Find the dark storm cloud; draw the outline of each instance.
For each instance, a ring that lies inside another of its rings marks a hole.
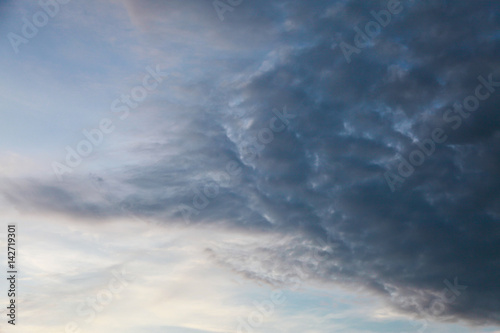
[[[308,261],[303,243],[318,239],[334,239],[333,254],[311,275],[325,281],[349,281],[377,292],[399,309],[455,319],[466,319],[477,324],[500,323],[500,252],[500,157],[500,92],[494,94],[454,132],[443,120],[443,111],[475,91],[478,76],[493,73],[500,82],[499,5],[492,1],[401,1],[404,9],[360,54],[354,54],[349,65],[338,46],[341,41],[352,43],[355,25],[361,27],[372,18],[369,11],[386,9],[386,1],[346,1],[248,1],[227,14],[227,21],[220,22],[209,2],[128,2],[130,16],[161,41],[160,34],[177,28],[179,35],[208,38],[206,46],[189,39],[184,48],[206,49],[208,54],[189,54],[200,61],[207,79],[202,82],[186,82],[182,86],[187,107],[165,106],[165,116],[156,122],[175,123],[151,140],[129,148],[131,153],[157,156],[157,161],[102,174],[98,184],[110,184],[104,192],[111,200],[94,203],[76,184],[71,192],[60,185],[48,185],[40,182],[11,187],[6,197],[21,206],[84,215],[120,216],[126,214],[110,203],[125,204],[128,212],[159,221],[183,220],[179,205],[192,206],[196,191],[212,184],[231,161],[242,171],[218,183],[218,194],[190,217],[192,223],[214,223],[250,231],[271,231],[298,237],[291,242],[260,251],[261,257],[277,263],[283,273],[297,260]],[[390,191],[383,174],[392,167],[396,154],[406,155],[437,126],[446,130],[450,138],[395,192]],[[294,117],[283,131],[261,149],[256,158],[248,158],[248,148],[259,132],[268,127],[274,108],[281,110],[285,107]],[[430,310],[435,295],[444,289],[443,281],[456,278],[469,288],[437,315]],[[257,276],[231,262],[230,255],[218,256],[216,249],[210,252],[219,262],[251,278],[271,283],[287,279]],[[397,299],[412,298],[416,305],[407,306]],[[158,23],[167,14],[167,28]],[[208,52],[226,47],[228,53]],[[182,19],[194,25],[177,26]]]

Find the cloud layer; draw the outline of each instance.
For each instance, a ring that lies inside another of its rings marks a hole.
[[[500,101],[500,91],[494,91],[456,130],[442,117],[451,107],[476,91],[479,75],[500,82],[499,5],[491,1],[401,1],[402,11],[348,64],[339,45],[343,42],[354,44],[355,29],[374,19],[369,12],[387,9],[387,1],[244,1],[220,21],[214,8],[206,1],[173,1],[165,2],[128,0],[123,2],[126,15],[155,52],[154,60],[183,59],[170,68],[173,74],[159,93],[141,106],[130,126],[114,134],[110,147],[102,149],[105,160],[117,151],[131,158],[125,164],[88,171],[83,167],[60,184],[54,177],[31,179],[3,179],[2,188],[5,198],[20,210],[56,212],[101,222],[109,218],[132,215],[160,223],[185,223],[186,211],[191,224],[211,224],[248,233],[274,232],[287,241],[245,251],[255,260],[234,260],[235,247],[210,248],[212,259],[250,278],[277,285],[289,283],[294,264],[313,261],[311,249],[325,249],[321,242],[329,242],[332,251],[318,268],[309,268],[308,279],[359,287],[378,293],[398,310],[449,320],[464,319],[476,324],[500,323],[500,264],[498,246],[500,239],[500,158],[500,115],[496,107]],[[393,192],[384,177],[386,171],[397,173],[398,156],[407,156],[437,128],[442,128],[449,138]],[[455,279],[468,288],[437,314],[431,306],[446,286],[442,281]],[[284,112],[292,115],[283,122],[278,119]]]

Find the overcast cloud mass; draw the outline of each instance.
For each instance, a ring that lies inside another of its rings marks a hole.
[[[43,8],[31,1],[5,1],[0,6],[2,35],[0,92],[2,96],[1,191],[3,209],[17,211],[20,226],[58,223],[65,228],[123,233],[133,238],[139,225],[159,239],[175,230],[192,230],[187,244],[195,244],[206,267],[218,267],[228,280],[242,276],[248,287],[292,289],[299,280],[302,288],[310,286],[373,298],[390,313],[378,323],[370,322],[371,315],[359,315],[364,324],[338,320],[342,327],[319,324],[313,328],[287,327],[284,321],[273,328],[275,332],[417,332],[421,326],[392,326],[391,320],[424,320],[445,325],[427,331],[497,332],[500,322],[500,84],[500,2],[481,0],[429,1],[289,0],[226,2],[218,10],[210,0],[74,1],[58,5],[58,12],[32,37],[14,47],[9,32],[22,36],[23,17],[30,19]],[[177,331],[163,323],[148,322],[128,326],[138,332],[182,332],[237,332],[236,324],[225,327],[197,325]],[[101,127],[102,139],[73,167],[68,165],[68,149],[76,151],[81,140],[90,140],[82,133]],[[358,37],[381,10],[389,13],[391,2],[398,12],[382,19],[373,38]],[[304,316],[300,322],[318,322],[310,303],[287,297]],[[173,250],[154,257],[160,268],[168,269]],[[125,241],[110,254],[139,246]],[[43,332],[44,323],[33,323],[32,332]],[[184,310],[203,314],[203,310],[188,304]],[[179,259],[191,251],[180,245]],[[58,271],[65,284],[70,273]],[[151,243],[148,251],[158,248],[160,243]],[[203,299],[210,308],[212,294]],[[193,283],[203,284],[203,273]],[[337,311],[331,307],[322,318]],[[132,93],[132,102],[121,98]],[[117,265],[118,259],[101,267]],[[165,287],[176,282],[165,279]]]

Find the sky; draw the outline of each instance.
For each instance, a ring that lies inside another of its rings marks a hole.
[[[6,249],[8,225],[17,225],[16,325],[8,324],[8,279],[0,281],[0,332],[41,333],[230,333],[423,332],[500,333],[500,92],[500,5],[497,1],[339,0],[86,0],[0,1],[0,244]],[[7,277],[7,250],[0,257]]]

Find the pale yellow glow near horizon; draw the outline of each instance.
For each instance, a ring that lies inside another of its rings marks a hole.
[[[60,215],[17,213],[13,211],[2,213],[2,220],[18,224],[20,254],[19,309],[17,333],[65,333],[65,326],[79,328],[79,332],[106,333],[136,328],[142,332],[141,327],[179,327],[211,332],[236,332],[239,320],[256,311],[254,303],[268,300],[275,287],[258,284],[217,264],[205,250],[222,243],[243,251],[276,243],[280,236],[271,234],[253,235],[210,226],[157,225],[141,222],[131,218],[105,222],[76,220]],[[378,304],[375,299],[365,297],[362,305],[348,309],[330,308],[318,304],[317,308],[325,312],[322,316],[297,309],[292,299],[287,299],[258,329],[262,332],[284,332],[302,327],[302,332],[322,332],[323,328],[340,329],[344,326],[335,322],[344,318],[369,317],[378,322],[398,318],[397,314]],[[112,294],[112,300],[99,311],[94,311],[86,304],[88,297],[106,296],[110,283],[123,267],[133,278],[123,289]],[[295,292],[298,298],[310,292],[332,296],[332,301],[349,298],[348,294],[337,290],[319,289],[316,293],[306,283]],[[321,326],[321,330],[311,329],[311,322]]]

